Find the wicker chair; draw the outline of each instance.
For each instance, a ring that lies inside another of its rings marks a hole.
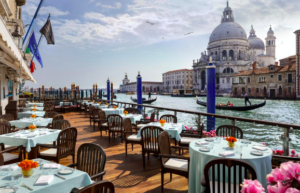
[[[122,140],[122,135],[124,130],[123,125],[123,120],[121,116],[120,115],[112,114],[113,115],[108,115],[107,120],[108,126],[108,130],[109,144],[110,142],[110,134],[112,133],[113,138],[115,138],[115,134],[118,133],[116,134],[120,133],[121,134],[121,138]]]
[[[150,118],[151,119],[141,119],[140,121],[136,121],[137,129],[139,129],[147,125],[148,123],[153,122],[154,122],[155,118],[155,112],[152,112]]]
[[[166,173],[170,173],[170,179],[172,182],[172,173],[183,176],[187,178],[188,178],[189,174],[189,162],[190,158],[181,156],[173,155],[172,156],[171,145],[170,147],[171,140],[169,135],[168,132],[164,131],[159,135],[158,139],[159,149],[161,160],[161,189],[163,193],[164,187],[164,174]],[[188,149],[188,147],[186,147],[172,146],[172,148],[183,149],[181,148]]]
[[[300,157],[282,156],[284,155],[278,156],[280,155],[272,155],[272,168],[280,167],[281,163],[287,162],[289,161],[296,162],[300,162]]]
[[[219,136],[232,136],[236,138],[243,139],[243,133],[242,129],[236,126],[228,125],[221,125],[223,126],[219,126],[216,130],[216,135]]]
[[[85,116],[88,115],[89,115],[89,107],[86,103],[84,104],[85,110]]]
[[[102,181],[100,182],[94,183],[81,189],[78,191],[75,192],[78,193],[99,193],[97,192],[102,193],[115,193],[115,189],[113,183],[106,181]]]
[[[12,130],[10,124],[4,119],[0,119],[0,135],[2,135],[7,134],[12,132]],[[17,147],[9,145],[5,145],[4,143],[0,143],[1,150],[13,151],[21,149],[19,148],[21,147]]]
[[[104,169],[106,161],[106,154],[102,147],[100,145],[92,143],[85,143],[80,146],[77,152],[77,163],[75,163],[68,166],[71,167],[76,167],[76,169],[83,171],[87,173],[88,173],[92,180],[97,181],[98,181],[102,180],[105,173],[106,173]]]
[[[75,161],[75,148],[77,137],[77,129],[73,127],[72,127],[61,131],[57,138],[57,145],[55,146],[52,145],[46,146],[51,149],[41,152],[39,146],[38,147],[38,157],[44,159],[54,161],[58,163],[59,163],[59,160],[70,155],[72,156],[73,164]]]
[[[48,111],[50,112],[46,112],[44,118],[54,118],[57,114],[58,116],[58,113],[54,111]]]
[[[127,143],[132,144],[132,151],[133,149],[133,144],[137,144],[141,145],[141,138],[138,138],[137,133],[138,132],[133,132],[132,129],[132,123],[130,118],[126,118],[123,122],[124,129],[125,141],[125,153],[127,157]]]
[[[71,127],[71,125],[68,120],[60,119],[59,120],[55,120],[52,124],[52,128],[55,129],[63,130],[67,128]]]
[[[63,120],[64,119],[63,115],[59,115],[61,114],[57,115],[52,119],[52,123],[50,124],[48,124],[47,128],[54,128],[52,126],[54,121],[62,119]]]
[[[215,192],[230,192],[237,193],[241,191],[241,185],[244,179],[250,179],[254,180],[258,178],[255,171],[251,166],[246,163],[242,161],[231,159],[217,159],[211,161],[207,163],[204,169],[204,173],[205,183],[201,182],[206,188],[206,193]],[[228,176],[227,181],[228,182],[224,182],[225,176]]]
[[[167,114],[166,115],[162,115],[160,118],[160,120],[164,119],[166,122],[171,123],[177,123],[177,117],[175,115],[171,115]]]
[[[149,162],[150,153],[158,154],[159,153],[158,144],[158,137],[160,133],[164,131],[161,127],[153,126],[146,126],[141,129],[142,147],[143,166],[144,170],[145,168],[145,156],[146,152],[148,156],[148,160]]]
[[[91,127],[91,122],[93,119],[93,111],[95,108],[95,107],[91,105],[90,107],[89,105],[89,109],[90,121],[90,125]]]
[[[135,108],[124,108],[126,109],[123,111],[128,111],[129,114],[142,114],[140,110],[141,109]]]
[[[97,108],[93,109],[92,114],[93,118],[93,122],[94,130],[95,132],[95,124],[98,123],[98,128],[100,123],[101,122],[99,116],[99,111],[101,111],[101,109],[95,109]]]
[[[0,118],[7,120],[7,121],[11,121],[15,120],[14,116],[11,114],[5,114],[0,116],[2,117]]]
[[[100,135],[102,138],[102,132],[104,129],[107,133],[108,127],[108,125],[105,112],[101,110],[97,112],[99,113],[98,114],[100,121],[100,123],[98,125],[100,131]]]

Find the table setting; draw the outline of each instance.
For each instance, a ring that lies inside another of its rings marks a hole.
[[[36,111],[43,111],[44,109],[44,107],[24,107],[26,108],[22,108],[24,112],[27,111],[33,111],[31,110],[36,109]]]
[[[30,115],[36,115],[38,117],[44,117],[45,113],[45,111],[26,111],[24,112],[18,112],[17,117],[19,119],[24,118],[28,118],[32,116]]]
[[[25,193],[29,192],[46,193],[61,193],[70,192],[74,187],[79,188],[85,186],[90,185],[92,182],[88,174],[85,172],[68,167],[45,160],[41,159],[35,159],[31,160],[25,160],[19,163],[12,164],[4,166],[0,166],[0,192],[11,193],[20,192]]]
[[[205,138],[197,139],[191,142],[189,148],[190,156],[189,179],[189,192],[200,192],[204,191],[204,187],[201,186],[201,182],[203,175],[204,168],[207,163],[215,159],[225,158],[231,159],[235,159],[240,160],[245,162],[253,167],[257,174],[257,179],[266,189],[267,185],[266,175],[272,171],[271,161],[272,157],[272,150],[268,147],[264,145],[258,143],[243,139],[236,139],[232,137],[215,137],[211,138]]]
[[[124,115],[126,114],[122,114],[120,115],[123,119],[124,121],[126,118],[130,118],[132,123],[136,123],[136,121],[139,121],[144,118],[143,117],[141,114],[128,114]]]
[[[113,114],[123,115],[121,114],[123,114],[124,108],[115,108],[117,109],[113,108],[103,108],[105,109],[101,109],[105,112],[106,116]]]
[[[73,105],[73,103],[71,102],[60,102],[60,107],[64,105],[74,106]]]
[[[47,118],[37,117],[33,119],[31,118],[24,118],[17,120],[9,121],[12,127],[13,126],[17,128],[23,128],[27,127],[31,125],[35,125],[41,127],[45,127],[50,123],[52,123],[52,118]]]
[[[38,107],[43,107],[44,105],[44,103],[26,103],[26,105],[25,103],[26,107],[33,107],[35,105]]]

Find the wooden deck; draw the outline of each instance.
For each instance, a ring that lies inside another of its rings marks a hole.
[[[141,150],[141,145],[134,145],[134,150],[131,152],[131,144],[128,145],[128,154],[126,158],[125,153],[125,148],[124,141],[122,144],[120,138],[116,138],[116,141],[112,140],[110,144],[108,142],[108,137],[103,131],[103,136],[101,139],[99,130],[97,129],[94,133],[93,126],[90,126],[89,117],[77,112],[73,112],[69,113],[64,113],[64,118],[70,122],[72,127],[76,127],[78,131],[76,150],[82,143],[96,143],[103,147],[107,155],[107,159],[105,167],[106,173],[103,179],[110,181],[115,185],[117,193],[122,193],[126,192],[131,193],[139,192],[156,193],[161,192],[160,160],[155,157],[150,155],[150,161],[148,162],[146,157],[146,166],[145,171],[143,168]],[[165,186],[164,193],[186,193],[188,189],[188,181],[186,178],[173,174],[172,182],[170,182],[169,174],[165,174]],[[69,157],[61,160],[60,163],[64,165],[72,164],[71,155]]]

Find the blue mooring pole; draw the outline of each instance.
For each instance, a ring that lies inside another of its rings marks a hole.
[[[108,78],[107,83],[107,103],[111,102],[110,101],[110,91],[111,93],[110,88],[110,81]]]
[[[209,60],[209,64],[206,68],[207,78],[207,113],[215,114],[215,107],[216,97],[215,93],[216,85],[216,66],[212,63],[212,59],[211,56]],[[207,131],[215,130],[215,117],[207,117]]]
[[[142,113],[143,111],[143,107],[141,106],[139,106],[143,104],[142,95],[142,78],[140,74],[140,72],[138,72],[137,81],[137,100],[138,108]]]

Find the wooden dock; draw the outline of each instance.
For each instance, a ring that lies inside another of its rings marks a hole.
[[[106,153],[107,157],[105,168],[106,172],[104,179],[112,182],[115,186],[117,193],[140,193],[144,192],[151,193],[157,193],[161,192],[160,160],[150,154],[150,161],[146,161],[146,166],[145,171],[143,168],[141,150],[141,145],[134,145],[134,150],[131,152],[131,144],[128,145],[128,154],[126,158],[125,151],[124,139],[122,144],[120,138],[116,138],[116,141],[112,140],[110,144],[108,142],[108,137],[103,131],[103,137],[101,138],[98,128],[94,133],[93,126],[90,126],[89,117],[77,112],[63,113],[64,118],[70,122],[72,127],[76,127],[78,131],[76,150],[82,143],[95,143],[103,147]],[[164,191],[166,193],[188,193],[188,180],[184,177],[173,174],[172,182],[170,182],[169,174],[165,174]],[[61,159],[60,164],[66,165],[71,164],[72,160],[70,155],[68,158]]]

